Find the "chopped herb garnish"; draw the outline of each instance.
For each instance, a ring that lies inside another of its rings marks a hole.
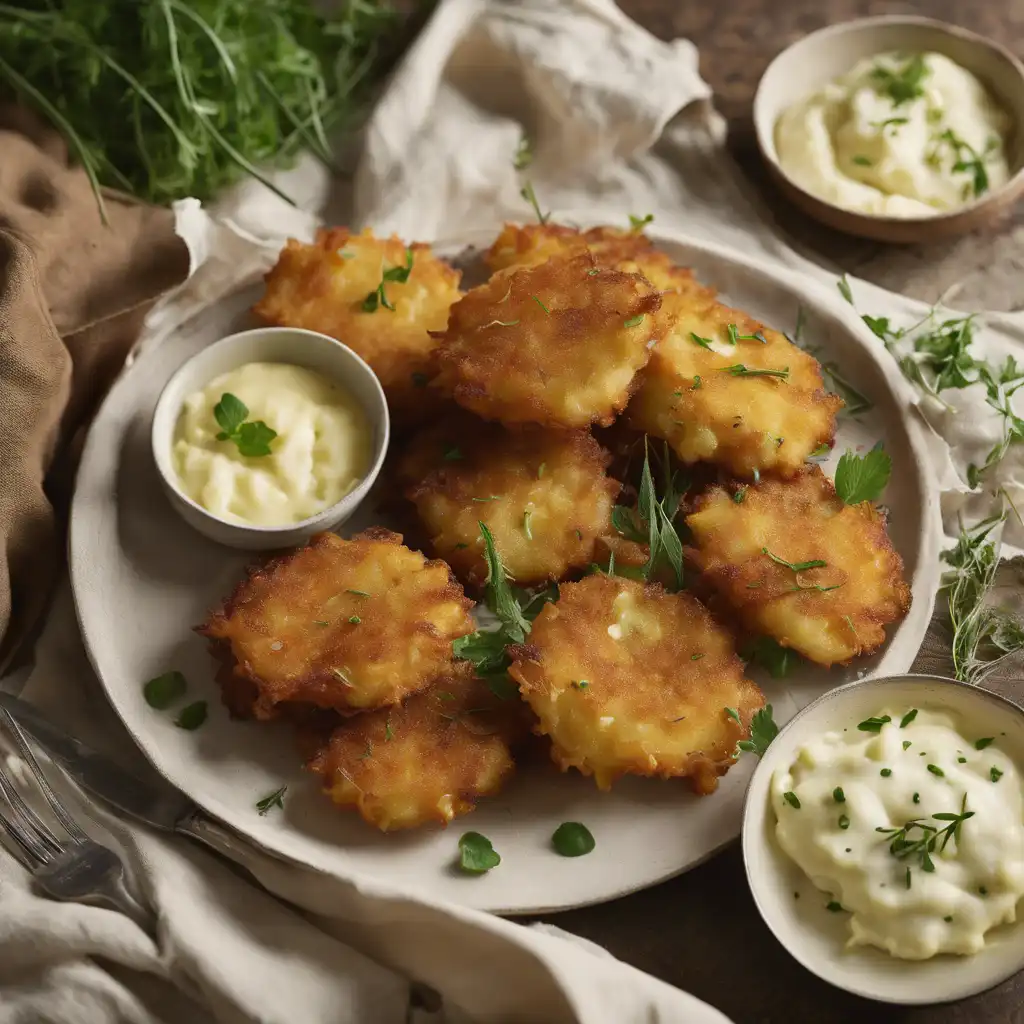
[[[811,569],[827,567],[827,562],[820,560],[812,560],[796,563],[790,562],[774,554],[766,547],[762,547],[762,553],[769,557],[772,561],[796,572],[806,571]]]
[[[652,223],[654,219],[654,215],[650,213],[641,217],[633,214],[629,214],[629,219],[631,227],[634,232],[640,232],[647,224]]]
[[[854,301],[852,296],[852,292],[845,272],[837,281],[837,287],[841,295],[849,304],[853,305]]]
[[[900,722],[900,727],[901,729],[905,728],[915,720],[918,714],[918,709],[914,708],[907,712],[902,718]]]
[[[573,681],[570,683],[571,687],[578,690],[582,690],[587,689],[590,685],[589,681],[584,679],[585,680]]]
[[[726,326],[728,340],[730,344],[735,345],[740,341],[748,340],[760,342],[762,344],[767,344],[767,340],[760,329],[748,335],[740,335],[736,324],[731,323]]]
[[[788,379],[790,372],[788,367],[781,369],[757,368],[750,368],[743,364],[734,364],[724,368],[724,371],[729,373],[733,376],[742,377],[772,377],[779,378],[784,380]]]
[[[521,321],[518,319],[508,321],[504,321],[495,319],[479,327],[481,330],[496,326],[499,327],[509,327],[518,325]]]
[[[892,134],[895,135],[896,133],[895,129],[908,123],[909,119],[905,117],[891,117],[880,121],[871,123],[871,127],[877,128],[882,133],[887,128],[893,128]]]
[[[997,783],[1002,776],[1003,776],[1003,772],[993,765],[990,769],[990,778],[993,783]]]
[[[531,526],[531,520],[532,512],[529,510],[525,510],[523,518],[523,530],[528,540],[533,540],[533,536]]]
[[[984,737],[975,741],[974,746],[978,751],[985,749],[994,742],[994,737]]]
[[[700,375],[695,375],[693,378],[693,383],[690,388],[691,391],[699,389],[702,387],[702,379]]]
[[[208,714],[208,707],[205,699],[188,705],[183,708],[175,722],[176,726],[188,731],[193,731],[201,727],[206,721]]]
[[[859,154],[853,156],[852,161],[855,165],[868,167],[873,165],[873,161],[866,156]]]
[[[958,763],[967,763],[967,758],[960,756],[962,757],[958,757]]]
[[[799,662],[799,655],[791,649],[783,646],[771,637],[762,636],[755,638],[747,643],[743,650],[743,655],[748,658],[754,663],[767,670],[772,677],[777,679],[786,677]]]
[[[844,791],[841,787],[836,787],[833,791],[832,795],[835,802],[840,803],[845,803],[846,799]]]
[[[832,900],[826,904],[826,910],[833,913],[842,912],[844,909],[840,903],[836,901]]]
[[[592,833],[582,824],[578,822],[564,822],[555,831],[552,836],[552,844],[556,852],[562,856],[569,857],[576,857],[585,855],[593,851],[596,844]]]
[[[939,767],[933,764],[929,763],[926,767],[929,772],[934,775],[938,777],[944,777],[944,771]]]
[[[533,299],[547,315],[550,315],[550,311],[544,303],[537,295],[532,296]]]
[[[143,689],[144,700],[152,707],[158,710],[165,710],[182,697],[187,689],[187,683],[185,677],[180,671],[174,670],[153,678],[144,684]]]
[[[788,791],[783,794],[783,799],[791,806],[795,809],[800,809],[801,805],[799,800],[795,793],[791,791]]]
[[[264,816],[273,808],[284,808],[284,797],[289,786],[285,785],[276,790],[256,803],[256,808],[260,816]]]
[[[858,456],[851,450],[847,450],[840,459],[836,471],[834,483],[837,495],[849,506],[867,500],[878,501],[890,478],[892,466],[891,457],[884,451],[879,443],[863,456]]]
[[[880,732],[883,726],[891,722],[891,717],[887,715],[879,717],[871,717],[859,723],[857,727],[859,731],[872,732]]]
[[[623,327],[630,328],[640,325],[644,319],[644,314],[639,314],[624,321]]]
[[[390,715],[388,715],[385,721],[385,742],[390,742],[394,737],[394,733],[392,728]]]
[[[363,301],[362,310],[367,313],[373,313],[381,306],[391,311],[395,311],[395,307],[389,300],[385,291],[386,284],[390,282],[403,283],[407,282],[413,266],[414,255],[412,248],[407,248],[405,264],[396,266],[383,270],[381,282],[374,291],[369,293]]]
[[[486,497],[474,497],[470,500],[477,503],[487,503],[495,501],[500,499],[500,495],[493,495]]]
[[[691,655],[691,661],[696,661],[702,659],[705,655],[702,653],[695,653]]]
[[[880,770],[880,776],[886,778],[890,777],[892,774],[892,770],[888,768],[884,768]]]
[[[955,173],[967,173],[971,175],[971,180],[964,190],[966,197],[972,193],[976,199],[989,189],[989,178],[985,163],[998,147],[998,141],[991,141],[980,155],[974,148],[951,129],[947,129],[935,137],[935,146],[929,155],[937,164],[942,149],[948,146],[952,154],[952,165],[951,170]]]
[[[233,442],[242,456],[255,458],[271,455],[270,443],[279,435],[262,420],[246,422],[250,411],[242,401],[232,394],[224,392],[213,410],[214,418],[221,429],[216,436],[217,440]]]
[[[352,589],[349,589],[345,592],[356,596],[366,598],[371,597],[370,593],[364,591]]]
[[[920,794],[917,792],[915,792],[912,797],[912,801],[915,805],[920,803]]]
[[[887,836],[890,854],[900,860],[911,858],[916,859],[921,870],[928,873],[934,872],[935,867],[930,854],[936,851],[943,852],[951,840],[959,841],[963,823],[976,813],[966,809],[966,793],[962,801],[960,813],[942,812],[931,815],[934,820],[949,823],[940,829],[923,819],[915,819],[907,822],[900,828],[877,827],[875,831]],[[908,867],[907,886],[910,887]]]
[[[727,707],[724,709],[728,717],[729,717],[738,723],[742,723],[737,709],[731,707]]]
[[[732,499],[735,503],[740,504],[742,503],[745,497],[747,488],[745,486],[737,489],[737,491],[733,493]]]
[[[953,919],[953,915],[948,915],[943,918],[944,922],[948,923],[952,923]]]
[[[838,823],[838,827],[842,830],[847,830],[850,825],[850,819],[846,814],[839,816]]]
[[[494,849],[491,841],[480,833],[471,831],[463,834],[458,843],[459,851],[459,865],[463,871],[473,874],[481,874],[487,872],[501,863],[501,857]]]
[[[712,345],[711,339],[698,335],[694,332],[690,331],[690,339],[705,349],[711,349]]]
[[[348,622],[351,624],[361,624],[361,619],[358,615],[354,615],[349,617]]]
[[[905,752],[912,744],[910,740],[906,740],[902,742],[902,748]]]
[[[772,706],[769,704],[755,712],[751,719],[750,732],[750,740],[740,740],[737,745],[739,750],[753,753],[760,757],[764,754],[770,744],[778,734],[779,729],[772,716]]]
[[[875,81],[879,94],[887,96],[892,102],[894,107],[898,107],[924,95],[923,83],[930,71],[921,54],[915,54],[897,70],[878,64],[871,70],[871,76]],[[907,118],[901,118],[902,123],[907,123]]]

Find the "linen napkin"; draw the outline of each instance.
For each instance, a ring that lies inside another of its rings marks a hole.
[[[621,224],[628,212],[653,213],[660,221],[790,268],[831,288],[834,274],[812,266],[784,242],[745,191],[721,144],[723,130],[697,72],[697,53],[687,41],[660,42],[631,22],[610,0],[445,0],[399,70],[370,122],[349,209],[313,165],[301,165],[277,181],[306,206],[299,215],[252,181],[208,212],[192,200],[177,204],[177,229],[191,251],[193,276],[183,289],[150,313],[140,344],[159,344],[174,324],[267,268],[287,234],[308,238],[322,205],[333,222],[365,223],[412,238],[448,237],[504,218],[527,218],[511,159],[524,132],[532,139],[536,159],[528,172],[545,207],[564,213],[602,211]],[[631,968],[559,936],[390,890],[368,877],[332,881],[250,850],[242,860],[267,889],[308,910],[304,920],[238,880],[205,854],[93,812],[97,823],[123,847],[141,889],[160,905],[161,928],[155,945],[117,915],[68,907],[29,905],[23,877],[5,861],[0,871],[0,919],[10,938],[0,949],[0,966],[17,950],[39,952],[29,981],[3,990],[0,1022],[7,1007],[40,1007],[36,1020],[61,1019],[55,976],[71,972],[88,1013],[70,1019],[88,1022],[204,1019],[188,1000],[200,999],[209,1017],[220,1020],[390,1021],[404,993],[398,974],[432,985],[451,1021],[461,1012],[479,1021],[577,1021],[598,1024],[722,1020],[713,1011]],[[51,615],[25,695],[55,719],[131,764],[139,759],[87,671],[66,590]],[[854,281],[853,296],[866,312],[916,319],[921,305]],[[962,474],[936,433],[934,465],[953,504],[963,501]],[[1014,343],[1015,322],[998,320],[985,341],[995,346]],[[362,954],[398,973],[375,973]],[[958,442],[965,455],[977,439]],[[922,406],[936,427],[943,421]],[[179,1002],[164,997],[171,985]]]

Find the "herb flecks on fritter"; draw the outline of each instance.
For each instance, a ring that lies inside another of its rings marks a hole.
[[[296,702],[348,713],[389,705],[425,688],[453,667],[452,641],[475,630],[468,599],[444,562],[432,561],[402,545],[402,536],[375,527],[347,541],[328,533],[316,535],[308,545],[253,570],[221,607],[197,631],[211,640],[214,655],[231,668],[218,674],[230,708],[245,694],[257,719],[275,717],[281,705]]]
[[[869,500],[847,506],[818,467],[809,467],[790,481],[766,480],[743,489],[741,501],[736,499],[738,488],[713,487],[687,518],[695,549],[692,553],[705,583],[711,586],[751,632],[768,636],[821,665],[843,663],[876,650],[885,640],[884,626],[902,619],[910,607],[911,593],[904,579],[902,562],[887,536],[883,515]]]
[[[842,406],[842,399],[825,391],[819,366],[815,359],[782,336],[745,314],[702,296],[679,296],[665,304],[678,315],[672,330],[656,349],[626,414],[632,427],[668,441],[679,458],[688,463],[711,462],[745,478],[759,471],[788,477],[798,472],[810,454],[834,438],[835,414]]]
[[[334,730],[308,766],[322,778],[325,792],[337,805],[353,807],[367,822],[384,831],[413,828],[432,822],[446,823],[473,810],[479,797],[496,793],[514,769],[510,746],[525,730],[522,702],[517,699],[500,700],[467,667],[435,683],[429,691],[412,696],[402,704],[353,717]]]
[[[511,424],[533,423],[560,428],[588,428],[592,423],[610,424],[627,403],[638,371],[647,363],[651,350],[670,326],[661,311],[662,299],[642,276],[598,267],[589,253],[573,258],[556,258],[542,264],[498,276],[468,293],[452,307],[446,331],[440,336],[438,385],[452,395],[460,405],[484,418]]]
[[[445,329],[450,306],[460,297],[460,273],[434,255],[425,243],[406,244],[395,236],[378,240],[368,228],[356,235],[343,228],[319,230],[313,244],[289,240],[266,279],[266,292],[253,310],[266,323],[314,330],[332,336],[356,351],[372,368],[383,385],[393,415],[400,424],[422,419],[436,408],[437,396],[426,387],[433,370],[431,357],[437,343],[429,332]]]
[[[609,456],[586,431],[546,431],[537,427],[512,431],[465,417],[453,420],[419,436],[408,449],[397,471],[408,484],[406,495],[413,502],[434,554],[448,562],[461,580],[479,587],[489,576],[479,522],[489,527],[509,575],[522,587],[563,578],[571,569],[587,567],[594,559],[595,541],[611,532],[611,510],[621,486],[605,474]]]
[[[702,287],[689,269],[677,266],[667,254],[655,248],[652,242],[640,231],[601,226],[584,231],[563,225],[546,223],[521,225],[507,224],[485,256],[488,266],[495,272],[538,265],[554,257],[571,257],[589,253],[596,265],[631,273],[640,273],[661,292],[712,296],[713,292]]]
[[[716,624],[707,609],[688,593],[670,594],[658,586],[598,573],[560,588],[560,601],[545,606],[535,621],[527,643],[511,648],[511,674],[539,721],[537,731],[551,738],[553,760],[564,770],[574,768],[593,777],[602,790],[623,774],[689,778],[695,792],[710,793],[734,761],[737,741],[748,737],[750,719],[764,699],[755,684],[746,679],[730,635]]]

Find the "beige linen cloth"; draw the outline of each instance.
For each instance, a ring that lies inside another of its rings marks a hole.
[[[511,159],[525,130],[537,155],[529,173],[544,206],[565,214],[598,210],[621,224],[628,213],[653,213],[660,223],[792,268],[833,288],[835,272],[814,267],[787,246],[740,188],[691,43],[658,41],[626,18],[610,0],[445,0],[399,70],[368,127],[352,196],[332,196],[314,165],[304,163],[278,181],[307,207],[300,214],[251,181],[209,212],[190,200],[176,205],[178,231],[190,249],[193,275],[185,287],[150,313],[140,344],[156,345],[176,323],[267,268],[287,235],[310,236],[321,209],[331,221],[365,223],[412,238],[445,238],[508,218],[528,217]],[[47,903],[31,894],[24,874],[6,857],[0,858],[0,1023],[57,1021],[90,1024],[259,1020],[272,1024],[374,1024],[478,1021],[607,1024],[722,1024],[720,1013],[556,930],[523,927],[482,914],[407,898],[364,876],[337,883],[250,851],[241,860],[266,888],[304,911],[279,903],[202,850],[121,823],[93,809],[97,832],[123,849],[139,888],[161,909],[156,943],[123,917],[103,910]],[[7,680],[54,719],[130,766],[142,762],[107,705],[85,661],[66,585],[50,615],[29,680]],[[949,412],[921,406],[921,430],[930,423],[955,440],[952,448],[932,433],[934,463],[950,514],[966,502],[963,465],[985,449],[993,419],[969,414],[975,433],[953,431]],[[912,321],[922,305],[854,281],[854,296],[866,311]],[[1014,318],[996,318],[984,341],[996,353],[1020,343]],[[407,977],[428,984],[440,994],[442,1006],[409,1007]],[[1015,463],[1001,482],[1016,489]]]

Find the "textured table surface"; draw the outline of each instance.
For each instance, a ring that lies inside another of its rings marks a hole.
[[[956,301],[963,308],[1024,309],[1024,204],[997,230],[930,247],[885,247],[801,224],[764,178],[749,126],[751,101],[759,76],[777,52],[806,33],[830,23],[871,14],[918,14],[952,21],[1000,40],[1020,54],[1024,49],[1024,0],[918,0],[900,3],[837,0],[617,0],[625,11],[662,38],[686,36],[699,47],[701,72],[714,89],[718,106],[729,122],[731,148],[747,174],[769,198],[783,228],[845,270],[895,290],[932,301],[957,282],[962,286]],[[618,957],[711,1003],[740,1024],[919,1024],[1005,1024],[1024,1021],[1024,974],[984,995],[950,1006],[909,1008],[882,1006],[839,992],[802,969],[774,939],[758,915],[747,888],[738,844],[734,845],[708,863],[668,883],[612,903],[549,917],[550,922],[600,943]],[[948,634],[938,617],[914,669],[949,675]],[[1024,698],[1019,672],[990,681],[992,688]]]

